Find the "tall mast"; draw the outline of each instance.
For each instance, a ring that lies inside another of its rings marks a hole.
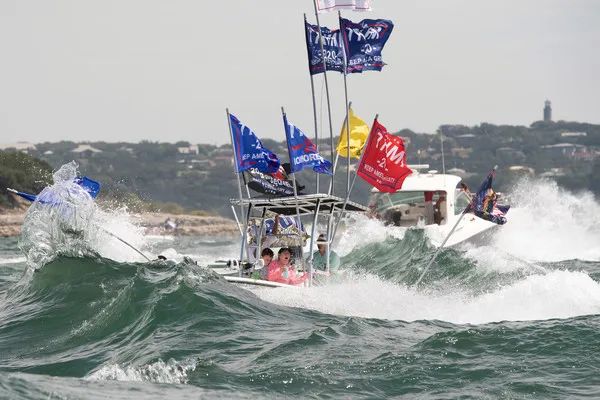
[[[318,148],[318,130],[317,109],[315,96],[314,81],[313,75],[310,70],[310,59],[309,62],[309,71],[311,90],[313,109],[314,126],[315,134],[315,144]],[[309,39],[307,30],[306,26],[307,22],[306,14],[304,14],[304,25],[306,40],[308,44]],[[316,176],[316,193],[319,193],[320,178],[318,173]],[[307,54],[309,52],[307,46]],[[310,54],[307,55],[310,57]]]
[[[343,30],[341,20],[341,12],[338,10],[338,14],[340,29],[341,36],[343,43],[342,43],[344,59],[343,75],[344,81],[345,104],[346,112],[346,123],[347,145],[347,176],[346,195],[349,196],[350,192],[350,139],[349,116],[349,104],[347,84],[347,57],[345,47],[345,33]]]
[[[319,39],[321,51],[321,55],[323,62],[323,66],[324,70],[323,73],[326,92],[327,107],[328,111],[328,116],[330,139],[331,152],[330,154],[331,162],[332,166],[334,162],[334,149],[333,132],[331,114],[331,109],[328,83],[326,67],[326,61],[325,57],[323,39],[322,35],[320,22],[317,5],[317,0],[313,0],[314,11],[318,29],[319,35]],[[331,171],[334,173],[331,176],[331,190],[329,194],[333,194],[333,186],[335,171]]]

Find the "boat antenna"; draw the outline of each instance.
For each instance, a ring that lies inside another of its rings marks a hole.
[[[444,175],[446,174],[445,165],[444,146],[443,133],[440,128],[438,131],[440,134],[441,147],[442,165],[442,172]]]

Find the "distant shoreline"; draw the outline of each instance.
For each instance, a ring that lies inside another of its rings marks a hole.
[[[202,216],[183,214],[157,213],[132,214],[133,219],[137,220],[138,224],[145,228],[145,234],[160,235],[196,236],[216,235],[223,236],[234,235],[239,232],[237,225],[233,220],[218,216]],[[21,235],[21,228],[25,216],[26,210],[22,209],[6,209],[0,208],[0,237],[13,237]],[[170,220],[173,223],[165,223]]]

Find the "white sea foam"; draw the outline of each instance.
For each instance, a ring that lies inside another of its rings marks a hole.
[[[508,222],[497,231],[492,245],[525,260],[554,261],[573,259],[600,261],[600,205],[589,192],[572,193],[559,187],[555,182],[543,180],[523,180],[512,190],[510,195],[513,205],[507,216]]]
[[[27,259],[24,257],[10,257],[12,258],[0,259],[0,265],[15,264],[24,262]]]
[[[330,314],[382,319],[412,321],[417,320],[440,320],[456,323],[465,323],[476,324],[499,321],[545,320],[555,318],[567,318],[581,315],[596,314],[600,312],[600,285],[583,272],[574,272],[563,270],[556,270],[544,275],[531,275],[522,280],[491,292],[476,296],[471,296],[461,292],[441,293],[427,293],[391,283],[370,275],[356,277],[343,283],[312,287],[301,290],[294,288],[263,289],[255,293],[264,300],[282,305],[311,309]]]
[[[188,373],[195,370],[196,366],[195,361],[190,361],[178,362],[172,359],[167,362],[160,360],[154,363],[137,367],[131,366],[124,367],[117,364],[111,364],[103,367],[87,376],[85,379],[93,381],[109,380],[143,382],[166,383],[187,383],[188,379]]]
[[[406,228],[391,226],[385,226],[381,220],[370,218],[360,214],[352,214],[348,219],[346,228],[341,228],[337,236],[334,249],[341,257],[351,252],[354,248],[364,246],[373,243],[381,242],[390,237],[400,240],[404,238],[406,232]]]
[[[137,224],[137,220],[129,214],[125,208],[107,210],[98,210],[90,225],[97,227],[97,235],[90,243],[94,250],[104,257],[121,262],[142,262],[146,260],[145,258],[123,242],[124,241],[141,251],[149,258],[153,257],[150,253],[145,251],[148,241],[143,233],[144,229]]]

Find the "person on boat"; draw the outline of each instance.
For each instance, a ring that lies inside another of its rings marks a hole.
[[[268,248],[264,248],[261,252],[261,258],[263,261],[265,266],[267,266],[272,262],[274,255],[274,253],[272,249]]]
[[[336,272],[340,265],[340,259],[338,255],[334,250],[330,250],[329,255],[329,271],[327,271],[327,249],[328,245],[322,242],[326,242],[326,238],[324,234],[321,234],[317,240],[317,246],[318,250],[313,253],[313,267],[316,273],[326,273]]]
[[[298,275],[294,267],[290,262],[292,255],[290,248],[283,247],[278,252],[278,258],[270,263],[267,269],[267,280],[282,283],[293,285],[298,285],[303,283],[307,278],[306,274]]]
[[[445,192],[441,191],[438,194],[438,198],[435,205],[434,218],[434,222],[439,225],[443,225],[446,221],[446,197]]]
[[[433,197],[434,193],[433,191],[425,191],[424,193],[424,197],[425,203],[424,201],[425,211],[425,224],[428,225],[434,223],[435,217],[433,201]]]

